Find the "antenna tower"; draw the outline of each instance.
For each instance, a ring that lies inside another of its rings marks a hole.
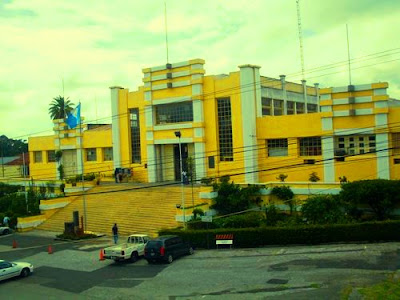
[[[300,54],[301,62],[302,80],[306,79],[304,78],[304,72],[305,74],[304,59],[303,40],[302,33],[301,17],[300,10],[300,0],[296,0],[297,10],[298,31],[299,38]]]

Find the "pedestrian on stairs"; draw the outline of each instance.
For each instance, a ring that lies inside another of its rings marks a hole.
[[[112,228],[112,230],[114,242],[116,245],[118,241],[118,228],[116,222]]]

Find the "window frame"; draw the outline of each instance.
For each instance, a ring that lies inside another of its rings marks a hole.
[[[321,137],[301,137],[303,138],[299,138],[299,156],[321,156],[322,154],[322,142]]]
[[[233,141],[232,118],[232,113],[231,102],[230,97],[226,97],[222,98],[215,99],[217,100],[217,110],[218,132],[219,154],[219,161],[234,161],[233,152]]]
[[[270,157],[283,157],[288,156],[288,139],[286,138],[283,138],[279,139],[268,139],[266,140],[267,152],[267,156]],[[275,153],[271,153],[271,150],[275,150]]]
[[[43,155],[42,151],[33,151],[33,155],[34,163],[42,163],[43,161]]]
[[[97,161],[97,149],[95,148],[85,148],[85,152],[86,156],[85,154],[86,160],[88,162],[93,162]],[[94,160],[92,157],[90,156],[94,156]]]
[[[113,161],[113,147],[104,147],[103,150],[103,161]],[[107,153],[107,151],[109,151],[112,153]]]
[[[155,115],[156,125],[171,124],[182,123],[193,122],[193,101],[185,101],[183,102],[178,102],[163,104],[154,105],[155,111]]]
[[[47,162],[50,163],[56,162],[55,151],[56,150],[47,150],[46,152],[47,158]],[[49,154],[52,153],[52,155]]]

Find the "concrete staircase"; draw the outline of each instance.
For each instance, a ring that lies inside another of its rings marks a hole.
[[[144,233],[155,237],[160,229],[177,227],[179,223],[175,221],[175,215],[181,211],[176,208],[176,204],[181,204],[181,185],[157,187],[135,186],[131,184],[105,184],[93,188],[86,193],[87,230],[99,233],[111,234],[111,229],[114,223],[118,224],[120,235],[127,235],[133,233]],[[64,223],[72,221],[73,215],[73,211],[79,211],[79,215],[83,216],[84,212],[83,207],[83,196],[77,196],[75,201],[54,214],[37,228],[39,229],[60,232],[64,231]],[[192,186],[185,186],[184,191],[186,207],[205,202],[199,198],[200,187],[196,185],[193,189],[193,203],[192,200]],[[187,209],[185,214],[190,215],[193,209]]]

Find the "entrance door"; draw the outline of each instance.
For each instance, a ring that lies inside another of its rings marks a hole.
[[[175,180],[177,181],[181,181],[180,164],[179,144],[174,144],[174,160],[175,176]],[[187,172],[187,167],[188,149],[188,145],[186,144],[181,144],[183,167],[182,169]]]
[[[64,168],[64,175],[66,178],[74,176],[77,174],[77,155],[76,150],[63,150],[62,161]]]

